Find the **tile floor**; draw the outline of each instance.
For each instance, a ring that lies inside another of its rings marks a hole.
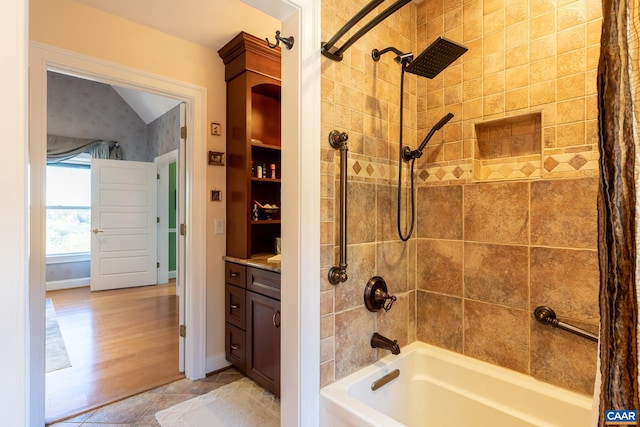
[[[155,419],[155,413],[179,403],[209,392],[222,386],[244,377],[245,376],[234,368],[231,368],[196,381],[183,379],[151,390],[60,422],[48,425],[52,427],[159,427]]]

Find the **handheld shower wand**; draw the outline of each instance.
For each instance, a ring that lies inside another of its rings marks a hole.
[[[450,119],[455,115],[449,112],[439,121],[434,125],[425,138],[422,142],[417,150],[412,150],[407,146],[403,147],[403,160],[408,161],[419,158],[422,156],[425,147],[429,141],[436,131],[440,130]]]

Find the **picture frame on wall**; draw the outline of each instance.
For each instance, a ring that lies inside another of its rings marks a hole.
[[[224,152],[210,151],[209,150],[208,163],[210,165],[224,166]]]

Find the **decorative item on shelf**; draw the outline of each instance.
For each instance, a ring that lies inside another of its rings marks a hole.
[[[280,208],[276,205],[268,204],[262,204],[255,200],[254,201],[254,206],[257,210],[257,216],[259,220],[272,220],[272,215],[277,213]]]
[[[256,169],[256,177],[258,178],[262,178],[263,176],[263,169],[262,165],[258,165]]]
[[[257,221],[259,217],[258,212],[257,202],[253,204],[252,216],[252,220]]]
[[[224,152],[209,151],[208,161],[209,165],[225,166],[224,165]]]
[[[276,166],[273,162],[271,165],[270,163],[270,172],[271,170],[270,178],[275,179],[276,179]]]

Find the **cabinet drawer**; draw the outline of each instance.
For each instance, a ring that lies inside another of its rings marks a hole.
[[[246,270],[246,266],[228,262],[225,262],[225,282],[239,287],[245,287]]]
[[[245,289],[227,284],[225,286],[225,321],[241,329],[245,329]]]
[[[246,288],[260,294],[280,300],[280,290],[281,286],[280,279],[280,274],[275,272],[274,272],[251,267],[247,271],[247,277]]]
[[[245,331],[242,330],[228,323],[225,323],[225,339],[226,359],[239,369],[244,374],[246,370],[246,364]]]

